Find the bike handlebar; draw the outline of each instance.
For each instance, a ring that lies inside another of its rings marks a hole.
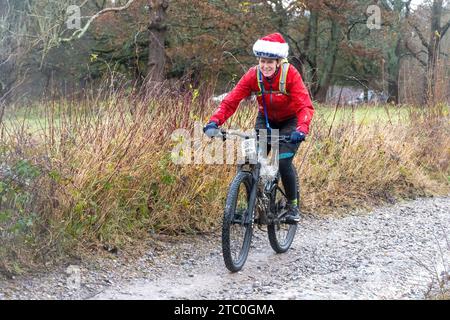
[[[227,135],[232,135],[240,137],[246,139],[255,138],[259,135],[255,134],[245,134],[237,130],[230,130],[220,129],[220,136],[224,139],[222,140],[226,140]],[[288,135],[279,135],[277,136],[269,134],[267,137],[268,141],[271,141],[272,139],[276,139],[279,141],[286,142],[290,142],[290,136]]]

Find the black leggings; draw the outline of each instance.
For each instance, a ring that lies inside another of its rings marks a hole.
[[[298,186],[296,179],[296,172],[293,163],[292,164],[293,157],[288,158],[279,160],[279,168],[280,174],[287,198],[291,201],[297,199]]]
[[[296,179],[296,172],[292,162],[300,143],[294,144],[292,143],[280,142],[279,147],[279,170],[282,181],[288,200],[297,200],[298,186]],[[278,123],[269,121],[269,124],[272,129],[278,129],[280,135],[289,135],[296,130],[297,122],[297,118],[294,117]],[[266,129],[266,124],[264,114],[258,113],[255,126],[255,130],[257,131]],[[267,153],[270,153],[270,144],[267,147]]]

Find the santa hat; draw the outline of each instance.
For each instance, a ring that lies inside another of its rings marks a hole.
[[[287,58],[289,49],[288,45],[280,33],[274,33],[266,36],[256,41],[253,47],[253,52],[257,57],[274,58],[274,59],[281,58]]]

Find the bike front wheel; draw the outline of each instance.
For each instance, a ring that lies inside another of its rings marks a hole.
[[[250,247],[253,231],[253,209],[249,206],[250,195],[252,187],[252,175],[248,172],[239,172],[231,183],[227,196],[225,209],[223,218],[222,231],[222,248],[224,261],[227,268],[232,272],[236,272],[241,270],[247,258]]]

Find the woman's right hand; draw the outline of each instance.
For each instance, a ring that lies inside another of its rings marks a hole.
[[[219,128],[216,122],[212,121],[205,125],[205,126],[203,129],[203,131],[207,136],[211,138],[217,136],[219,133]]]

